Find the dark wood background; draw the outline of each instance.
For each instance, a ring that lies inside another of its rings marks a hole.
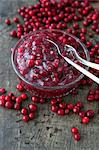
[[[1,108],[0,109],[0,150],[99,150],[99,115],[98,115],[93,119],[89,125],[82,125],[78,116],[74,115],[60,117],[50,112],[50,104],[47,103],[47,104],[40,106],[39,111],[35,120],[28,123],[28,124],[24,123],[20,120],[22,116],[17,116],[17,113],[13,110],[8,110]],[[27,4],[31,4],[33,0],[0,0],[0,87],[7,87],[5,88],[9,91],[15,92],[18,96],[19,94],[15,87],[17,85],[18,81],[16,76],[11,65],[11,62],[10,57],[11,53],[10,49],[14,46],[17,40],[13,40],[9,35],[9,33],[14,26],[7,27],[4,23],[5,18],[9,16],[13,17],[17,12],[16,10],[23,5]],[[85,87],[81,89],[79,89],[79,94],[74,98],[70,95],[66,97],[66,101],[80,100],[84,102],[86,104],[86,108],[91,108],[95,109],[96,105],[92,103],[91,104],[87,103],[86,96],[87,96],[89,87]],[[77,126],[79,129],[81,133],[82,138],[80,142],[75,142],[72,135],[70,130],[72,126]]]

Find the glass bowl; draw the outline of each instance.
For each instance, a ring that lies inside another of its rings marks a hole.
[[[72,66],[69,65],[64,59],[59,56],[58,52],[54,45],[51,44],[53,43],[47,43],[49,42],[45,39],[49,39],[55,42],[59,47],[63,55],[68,57],[73,61],[77,63],[79,63],[71,52],[67,52],[65,45],[66,44],[68,44],[72,46],[76,49],[80,56],[84,58],[89,61],[90,59],[88,51],[83,43],[76,37],[64,31],[53,29],[46,29],[44,30],[38,30],[34,32],[32,32],[26,35],[21,38],[13,49],[11,56],[12,65],[15,72],[19,78],[21,82],[21,83],[28,92],[29,90],[31,94],[34,95],[41,97],[47,98],[54,97],[59,97],[64,96],[68,94],[73,90],[78,87],[84,75],[78,71]],[[35,64],[29,64],[30,59],[32,59],[32,54],[33,56],[33,62],[34,60],[34,56],[36,57],[35,60]],[[20,47],[24,49],[24,52],[18,52],[20,51]],[[47,72],[45,74],[41,74],[42,71],[43,71]],[[88,70],[88,67],[82,66],[87,70]],[[44,71],[39,69],[43,67]],[[42,64],[37,64],[37,61],[41,63]],[[58,65],[57,63],[57,59],[59,60]],[[33,74],[36,70],[35,77],[34,74]],[[49,67],[49,62],[51,67]],[[54,63],[56,60],[56,64]],[[46,69],[46,65],[47,63],[47,67]]]

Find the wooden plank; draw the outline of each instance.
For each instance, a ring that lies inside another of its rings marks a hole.
[[[21,121],[20,122],[21,116],[16,116],[17,113],[12,110],[12,111],[0,108],[0,150],[98,150],[99,148],[99,116],[95,117],[92,122],[88,125],[85,125],[87,126],[81,124],[78,117],[74,115],[68,116],[60,117],[50,112],[50,104],[45,104],[38,109],[40,109],[35,120],[30,122],[26,124]],[[0,32],[0,86],[6,87],[8,91],[12,90],[10,91],[16,92],[17,96],[19,94],[16,90],[15,87],[18,83],[17,78],[12,68],[10,57],[11,51],[10,53],[10,48],[13,47],[16,42],[16,40],[12,40],[12,39],[9,35],[9,31],[11,30],[12,26],[11,27],[7,27],[3,24],[3,20],[0,25],[0,30],[1,28],[2,32]],[[10,0],[8,1],[4,0],[0,0],[0,16],[4,18],[11,15],[16,14],[16,9],[23,5],[23,4],[32,3],[32,0]],[[87,104],[86,99],[87,94],[88,90],[88,87],[79,90],[79,94],[75,99],[80,99],[82,101],[86,104],[86,108],[96,108],[95,104]],[[71,126],[76,126],[78,127],[80,131],[82,136],[82,140],[78,143],[74,141],[70,131]],[[71,95],[67,96],[66,100],[70,101],[74,100],[74,98]]]

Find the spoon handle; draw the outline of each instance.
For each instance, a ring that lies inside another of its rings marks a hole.
[[[91,62],[88,61],[80,57],[76,50],[74,50],[76,49],[71,46],[66,44],[66,46],[70,47],[69,48],[69,52],[70,51],[74,52],[75,55],[78,61],[79,61],[83,64],[89,67],[99,70],[99,64],[98,64]]]
[[[94,81],[99,84],[99,78],[94,75],[79,65],[75,63],[68,58],[63,56],[61,53],[59,48],[57,44],[49,39],[45,39],[48,41],[54,44],[56,47],[60,56],[71,65],[75,67],[77,70],[81,72],[88,77]]]
[[[81,72],[88,77],[94,81],[99,84],[99,78],[94,75],[79,65],[75,63],[68,58],[63,56],[64,55],[61,55],[67,62],[73,66],[79,71]]]
[[[75,54],[76,56],[79,61],[83,64],[89,67],[99,70],[99,64],[93,63],[86,60],[82,58],[76,53]]]

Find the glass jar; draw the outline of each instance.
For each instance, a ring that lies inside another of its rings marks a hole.
[[[63,55],[66,56],[76,63],[79,63],[76,59],[74,55],[70,52],[67,51],[65,44],[68,44],[72,46],[76,49],[80,56],[84,58],[89,61],[90,59],[88,51],[85,46],[79,39],[72,35],[64,31],[53,29],[47,29],[45,30],[44,30],[32,32],[28,34],[21,38],[13,49],[11,57],[12,65],[23,86],[24,86],[26,90],[30,91],[31,94],[36,96],[48,98],[53,97],[60,97],[69,94],[73,89],[77,88],[81,80],[84,76],[83,74],[78,71],[72,66],[67,63],[58,53],[57,48],[51,43],[46,40],[49,39],[58,45]],[[88,71],[88,67],[84,67],[87,69]]]

